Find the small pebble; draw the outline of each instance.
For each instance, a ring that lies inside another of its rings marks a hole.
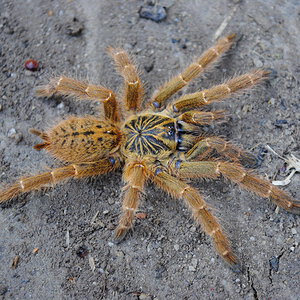
[[[163,265],[159,264],[155,269],[155,278],[158,279],[162,278],[163,277],[163,273],[167,272],[166,271],[166,269]]]
[[[25,62],[25,68],[28,70],[33,72],[38,70],[39,66],[39,65],[38,61],[31,59],[27,60]]]
[[[34,248],[32,252],[33,254],[37,254],[39,252],[39,248]]]
[[[65,106],[64,103],[61,102],[61,103],[57,105],[57,109],[61,110],[64,109]]]
[[[0,285],[0,295],[2,296],[6,294],[8,290],[9,289],[5,286],[1,284]]]
[[[291,231],[292,234],[295,235],[297,234],[297,230],[294,228],[292,228]]]
[[[252,111],[253,107],[251,104],[245,104],[242,108],[243,113],[247,113]]]
[[[120,251],[116,251],[116,256],[120,257],[118,258],[123,258],[125,255],[123,251],[119,250]]]
[[[176,244],[174,246],[175,251],[178,251],[179,250],[179,246],[180,245]]]
[[[148,5],[150,6],[140,8],[139,13],[140,18],[143,18],[151,20],[155,22],[159,22],[164,20],[165,18],[166,20],[167,14],[166,10],[163,6],[157,5],[152,6]]]
[[[8,133],[8,137],[10,137],[10,138],[14,136],[16,133],[16,129],[14,128],[10,128],[12,129],[9,129]]]
[[[147,216],[147,214],[143,212],[139,212],[135,214],[136,218],[139,219],[145,219]]]
[[[279,267],[279,260],[278,258],[273,256],[269,261],[271,269],[275,271],[276,272],[278,271]]]
[[[269,104],[274,105],[276,101],[275,98],[271,98],[268,102]]]
[[[171,41],[173,44],[181,42],[180,41],[180,39],[172,38]]]
[[[50,17],[54,15],[54,11],[52,10],[48,10],[47,13],[48,16]]]
[[[152,297],[144,293],[141,293],[139,296],[139,300],[151,300],[152,298]]]
[[[188,269],[189,271],[194,272],[196,271],[196,268],[192,266],[189,266]]]
[[[113,205],[115,202],[114,198],[110,197],[112,198],[109,198],[107,202],[109,203],[107,204]]]
[[[282,127],[282,125],[288,124],[288,121],[284,119],[280,119],[282,120],[276,120],[274,124],[276,127]]]
[[[160,241],[164,239],[165,237],[166,236],[162,235],[158,237],[157,240],[158,241]]]
[[[84,27],[83,23],[79,21],[75,16],[71,21],[66,24],[66,33],[70,36],[76,36],[76,37],[81,35],[84,28]]]
[[[195,226],[191,226],[190,231],[192,232],[196,232],[197,228]]]
[[[15,140],[17,144],[18,143],[22,140],[23,137],[21,133],[17,133],[16,129],[15,128],[11,128],[8,132],[7,136],[10,138]]]
[[[197,267],[198,261],[196,258],[193,258],[191,261],[192,266],[195,268]]]
[[[154,63],[152,62],[149,63],[144,66],[145,71],[148,73],[152,71],[154,67]]]
[[[96,222],[96,226],[97,225],[102,228],[106,226],[105,225],[101,220],[99,220]]]
[[[83,258],[88,255],[89,252],[86,246],[81,246],[77,249],[76,253],[78,257]]]

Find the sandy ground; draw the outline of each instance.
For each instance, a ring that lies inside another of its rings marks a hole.
[[[192,84],[184,91],[189,92],[218,83],[227,78],[254,68],[271,68],[272,77],[257,88],[218,106],[229,110],[232,114],[229,122],[215,127],[215,132],[249,149],[259,158],[261,165],[257,172],[270,179],[284,179],[278,172],[284,168],[284,162],[263,148],[267,144],[281,155],[293,154],[300,158],[299,118],[300,58],[300,9],[298,0],[192,1],[155,1],[165,7],[166,19],[158,22],[140,17],[139,12],[142,6],[147,10],[153,9],[151,1],[105,1],[101,0],[57,1],[35,0],[15,1],[1,0],[0,5],[0,183],[5,184],[27,174],[35,174],[56,164],[44,152],[37,152],[30,147],[39,141],[27,131],[30,127],[45,129],[68,115],[98,114],[98,104],[58,98],[42,99],[35,98],[34,87],[46,83],[49,77],[60,74],[86,79],[106,85],[119,92],[123,80],[116,73],[105,50],[107,46],[122,46],[136,57],[149,95],[165,80],[177,73],[197,55],[214,43],[216,36],[235,32],[239,34],[238,41],[230,52],[214,70]],[[173,200],[153,186],[149,186],[140,211],[147,213],[147,218],[136,221],[135,230],[120,244],[115,243],[113,237],[120,210],[121,171],[91,180],[71,181],[42,192],[28,194],[2,206],[0,210],[0,299],[237,299],[300,299],[300,218],[281,210],[277,213],[275,205],[224,181],[208,182],[193,181],[193,185],[200,189],[225,228],[244,267],[244,273],[235,273],[217,256],[209,238],[195,225],[183,203]],[[299,173],[285,189],[299,199],[300,177]],[[40,69],[36,72],[25,71],[24,62],[31,58],[40,61]],[[21,259],[14,269],[11,264],[17,255]]]

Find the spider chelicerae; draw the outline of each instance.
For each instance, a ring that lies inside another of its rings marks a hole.
[[[118,48],[109,48],[109,52],[114,60],[118,70],[124,78],[124,92],[119,102],[114,92],[100,85],[93,85],[63,76],[51,80],[48,85],[37,88],[37,96],[48,97],[55,95],[73,96],[79,99],[97,100],[104,104],[104,115],[102,119],[91,116],[85,117],[69,117],[47,131],[31,130],[32,133],[40,137],[44,141],[34,146],[36,150],[44,149],[63,162],[63,166],[41,174],[22,178],[0,191],[0,202],[4,202],[23,193],[49,186],[70,178],[82,178],[104,174],[123,167],[124,192],[121,216],[116,231],[116,237],[121,240],[133,225],[135,217],[146,183],[150,181],[174,197],[183,199],[191,211],[195,220],[212,239],[219,255],[233,267],[239,266],[237,258],[233,252],[227,237],[211,209],[198,191],[186,182],[192,178],[209,178],[214,179],[222,176],[232,181],[262,197],[269,198],[277,205],[293,213],[300,214],[300,204],[286,193],[266,180],[258,177],[243,167],[243,161],[252,161],[251,155],[229,142],[219,137],[205,135],[201,126],[223,121],[225,116],[222,110],[208,111],[207,105],[227,98],[236,92],[252,87],[267,77],[268,71],[259,69],[231,79],[221,84],[195,93],[183,95],[172,101],[168,101],[170,97],[215,63],[232,45],[235,34],[217,40],[215,45],[207,50],[181,73],[160,87],[150,100],[143,103],[144,90],[136,68],[127,52]]]

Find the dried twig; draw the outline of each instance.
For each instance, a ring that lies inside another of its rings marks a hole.
[[[283,186],[287,185],[291,182],[291,178],[295,175],[296,172],[300,172],[300,159],[299,159],[292,154],[288,156],[284,157],[275,152],[269,145],[266,145],[266,148],[272,152],[274,154],[283,160],[284,160],[287,165],[287,171],[291,170],[291,173],[283,180],[272,181],[273,186],[274,185]]]

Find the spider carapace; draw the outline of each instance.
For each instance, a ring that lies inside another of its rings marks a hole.
[[[228,98],[234,93],[252,87],[267,77],[268,72],[259,69],[233,78],[221,84],[190,94],[183,95],[171,101],[168,99],[208,68],[212,66],[231,46],[236,35],[232,34],[219,40],[178,75],[172,78],[161,87],[157,91],[147,103],[143,103],[143,86],[137,70],[130,57],[123,49],[110,47],[109,51],[124,79],[124,92],[122,98],[118,99],[113,91],[99,85],[93,85],[63,76],[52,79],[48,85],[37,88],[37,96],[48,97],[55,95],[73,96],[79,99],[97,100],[103,104],[104,118],[97,118],[92,116],[67,118],[45,132],[33,129],[30,131],[42,138],[43,142],[34,146],[36,150],[44,149],[64,163],[61,167],[36,175],[24,177],[0,191],[0,204],[23,193],[49,186],[70,178],[82,178],[104,174],[123,167],[123,179],[125,184],[122,205],[122,212],[116,231],[116,238],[122,238],[133,225],[135,216],[146,184],[149,180],[174,197],[184,200],[191,211],[195,220],[212,239],[219,255],[233,267],[237,268],[239,264],[226,235],[210,207],[198,191],[187,182],[194,178],[207,178],[214,179],[222,176],[232,181],[262,197],[271,199],[275,204],[293,213],[300,214],[300,204],[285,192],[243,167],[243,161],[252,159],[251,155],[222,138],[212,135],[204,135],[201,126],[224,121],[224,112],[219,110],[209,110],[209,104]]]
[[[178,150],[186,149],[183,145],[186,140],[184,137],[190,134],[195,134],[196,130],[192,131],[192,130],[187,131],[184,127],[184,122],[179,123],[179,121],[174,118],[168,117],[164,114],[147,113],[133,116],[125,123],[124,128],[125,140],[124,145],[122,148],[122,152],[126,157],[136,155],[143,157],[151,157],[157,161],[161,162],[162,159],[167,159]],[[191,130],[191,125],[185,127],[190,127]]]

